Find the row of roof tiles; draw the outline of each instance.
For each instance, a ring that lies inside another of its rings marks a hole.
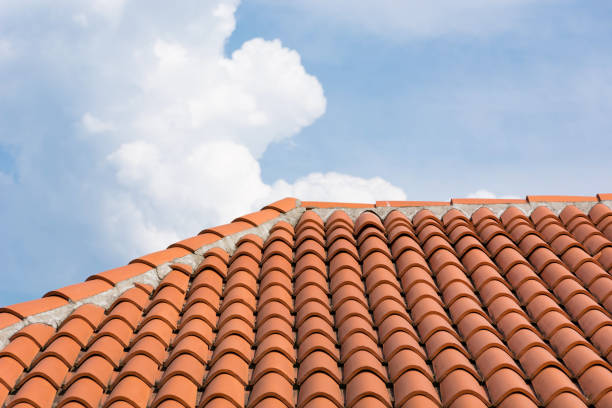
[[[378,201],[372,204],[300,201],[293,198],[286,198],[263,207],[260,211],[242,216],[227,224],[202,230],[198,235],[182,240],[171,245],[166,249],[136,258],[127,265],[92,275],[86,281],[48,292],[42,298],[0,308],[0,329],[19,322],[29,316],[51,310],[84,299],[111,289],[120,282],[142,274],[150,269],[197,251],[201,247],[211,244],[225,237],[260,225],[274,219],[299,205],[306,208],[332,208],[337,207],[350,208],[430,206],[464,204],[513,204],[545,202],[591,202],[612,200],[612,194],[598,194],[594,196],[527,196],[525,200],[468,198],[464,199],[452,199],[448,202],[406,201]]]
[[[166,249],[136,258],[127,265],[92,275],[86,281],[48,292],[42,298],[0,308],[0,329],[18,323],[26,317],[54,309],[101,293],[111,289],[120,282],[142,274],[150,269],[192,253],[227,236],[261,225],[274,219],[299,205],[306,208],[332,208],[336,207],[351,208],[428,206],[464,204],[486,205],[491,204],[513,204],[545,202],[591,202],[612,200],[612,194],[598,194],[594,196],[527,196],[525,200],[468,198],[464,199],[452,199],[448,202],[404,201],[378,201],[373,204],[300,201],[293,198],[286,198],[263,207],[260,211],[242,216],[227,224],[205,229],[197,235],[172,244]]]
[[[308,208],[360,208],[383,207],[419,207],[438,206],[461,205],[480,205],[503,204],[534,204],[548,202],[591,202],[608,201],[612,200],[612,193],[601,193],[594,196],[570,196],[548,195],[529,195],[522,199],[496,198],[453,198],[449,201],[377,201],[373,203],[324,202],[314,201],[302,201],[301,206]]]
[[[29,316],[55,309],[71,302],[76,302],[111,289],[120,282],[142,274],[151,269],[194,252],[205,245],[211,244],[229,235],[263,224],[296,207],[296,200],[292,198],[287,198],[264,207],[260,211],[240,217],[228,224],[206,229],[202,231],[197,235],[172,244],[166,249],[142,256],[131,261],[128,265],[101,272],[88,277],[86,281],[48,292],[42,298],[0,308],[0,329],[19,322]]]
[[[274,224],[265,243],[256,235],[243,236],[233,256],[218,248],[207,251],[203,262],[193,273],[188,265],[176,265],[156,289],[141,284],[125,292],[107,310],[91,305],[80,306],[56,331],[46,325],[29,325],[14,335],[9,346],[0,353],[0,401],[8,396],[7,406],[109,407],[114,406],[300,406],[398,406],[489,406],[606,407],[612,405],[612,276],[612,210],[600,203],[587,214],[569,205],[558,216],[541,206],[528,217],[512,206],[498,218],[484,207],[468,218],[452,209],[441,220],[425,209],[410,220],[398,211],[391,212],[384,221],[367,211],[354,222],[343,211],[336,211],[324,222],[314,212],[306,211],[295,228],[283,221]]]

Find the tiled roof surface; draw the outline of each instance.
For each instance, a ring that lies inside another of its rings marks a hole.
[[[44,298],[0,309],[0,336],[12,333],[0,355],[0,403],[7,407],[167,407],[510,407],[612,407],[612,211],[609,207],[612,194],[589,198],[528,196],[526,200],[453,199],[450,203],[381,201],[374,204],[300,202],[289,198],[175,244],[168,249],[135,259],[127,266],[93,275],[86,282],[49,292]]]

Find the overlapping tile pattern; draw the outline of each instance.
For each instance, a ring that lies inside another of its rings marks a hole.
[[[586,214],[570,204],[557,216],[547,207],[537,207],[529,216],[511,206],[498,218],[485,206],[468,217],[453,208],[440,219],[426,209],[409,219],[399,211],[391,211],[384,220],[366,209],[354,222],[344,211],[334,211],[325,221],[313,211],[306,211],[295,226],[279,220],[265,242],[257,235],[243,235],[231,256],[220,248],[210,249],[197,269],[177,263],[156,288],[139,283],[119,296],[107,310],[89,303],[79,307],[55,330],[45,324],[32,324],[17,332],[0,355],[0,400],[10,407],[250,407],[599,407],[612,407],[612,210],[599,202]],[[155,265],[154,256],[142,258]]]

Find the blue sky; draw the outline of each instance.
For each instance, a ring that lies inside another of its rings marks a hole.
[[[170,11],[162,1],[100,0],[26,3],[8,0],[0,4],[0,257],[3,261],[0,303],[6,304],[28,300],[189,236],[206,226],[222,223],[287,194],[304,199],[366,201],[381,199],[446,200],[451,197],[482,196],[523,196],[527,194],[590,194],[612,191],[610,155],[612,148],[612,4],[604,1],[531,0],[404,2],[381,0],[375,9],[362,0],[319,1],[235,0],[182,1]]]

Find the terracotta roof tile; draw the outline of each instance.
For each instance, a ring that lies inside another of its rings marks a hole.
[[[504,199],[470,198],[451,198],[451,204],[520,204],[527,203],[527,199]]]
[[[105,281],[112,285],[116,285],[119,282],[133,277],[141,274],[151,269],[149,265],[142,263],[133,263],[128,265],[116,268],[109,270],[90,276],[87,280],[95,280],[97,279]]]
[[[150,266],[154,268],[162,264],[170,261],[184,256],[190,253],[189,251],[183,248],[178,247],[174,247],[164,250],[163,250],[146,255],[142,256],[131,261],[130,264],[135,263],[142,263]]]
[[[376,201],[376,207],[411,207],[432,206],[445,206],[449,205],[449,201]]]
[[[369,208],[374,206],[370,203],[358,203],[336,202],[331,202],[309,201],[302,201],[300,206],[307,208]]]
[[[263,210],[268,209],[273,209],[278,211],[282,213],[285,213],[296,207],[297,203],[297,199],[290,197],[271,203],[261,209]]]
[[[56,296],[61,297],[67,300],[75,302],[84,298],[98,294],[112,288],[111,284],[103,280],[96,279],[64,287],[47,293],[43,297]]]
[[[220,239],[219,234],[207,233],[200,233],[202,234],[182,240],[170,245],[169,248],[180,247],[178,248],[183,248],[191,252],[195,252],[195,251],[203,246],[214,243]]]
[[[54,296],[50,296],[43,298],[24,302],[0,308],[0,313],[6,313],[11,314],[20,319],[23,319],[28,316],[57,308],[68,303],[68,302],[64,297]]]
[[[396,210],[381,221],[372,204],[354,220],[339,209],[326,218],[308,209],[293,226],[285,221],[277,222],[266,239],[252,234],[241,236],[231,254],[220,248],[209,249],[198,267],[174,263],[156,288],[138,283],[115,298],[107,309],[91,304],[80,305],[55,328],[44,324],[31,324],[14,333],[0,354],[0,399],[8,406],[64,407],[260,407],[419,407],[607,406],[612,403],[612,277],[612,211],[601,202],[587,212],[568,204],[557,217],[542,201],[593,203],[595,198],[529,196],[528,201],[540,205],[528,214],[512,204],[529,205],[523,200],[452,199],[453,204],[483,205],[471,215],[450,207],[441,219],[426,208],[411,218]],[[296,207],[296,199],[285,199],[233,222],[172,245],[170,249],[140,257],[127,266],[93,275],[86,282],[49,292],[45,298],[0,309],[0,330],[29,316],[80,301],[234,233],[256,226]],[[376,206],[437,206],[449,203],[377,202]],[[357,204],[302,202],[302,207],[363,207]],[[485,206],[499,203],[510,205],[499,218]]]
[[[527,201],[532,202],[594,202],[598,201],[598,198],[593,196],[565,196],[543,195],[527,195]]]

